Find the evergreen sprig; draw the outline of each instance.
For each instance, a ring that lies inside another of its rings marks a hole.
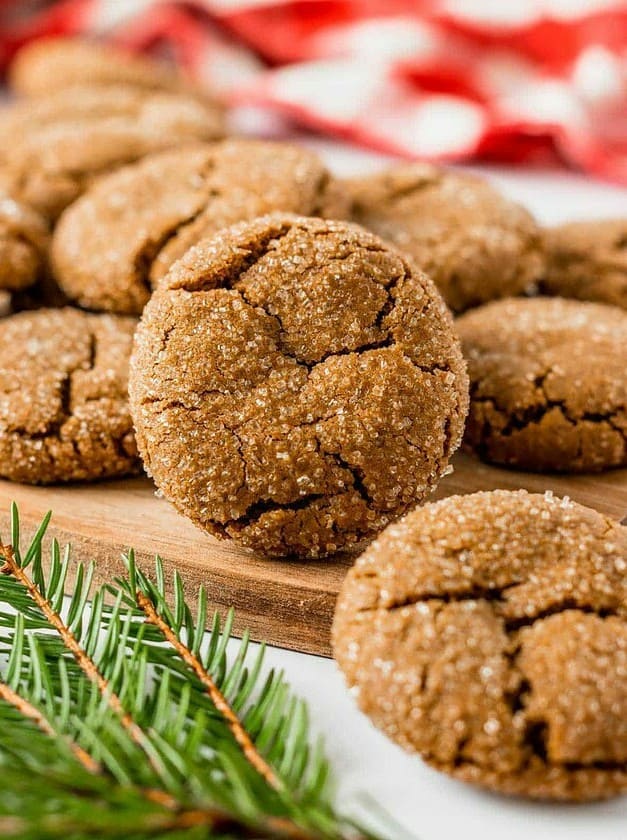
[[[262,680],[263,649],[251,656],[246,634],[231,662],[226,655],[234,615],[222,622],[216,613],[207,636],[208,602],[202,587],[194,613],[185,600],[181,576],[174,574],[172,607],[166,602],[164,569],[157,557],[153,582],[137,567],[132,550],[125,558],[127,575],[106,586],[93,587],[93,566],[76,565],[74,586],[69,590],[70,553],[52,539],[49,561],[44,565],[42,543],[51,515],[46,516],[26,550],[21,551],[19,513],[13,505],[10,543],[0,548],[0,836],[25,840],[158,837],[186,840],[211,837],[289,838],[304,840],[374,836],[339,815],[333,806],[327,762],[320,743],[311,745],[306,705],[292,695],[281,673],[271,672]]]

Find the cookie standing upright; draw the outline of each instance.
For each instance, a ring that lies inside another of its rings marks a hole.
[[[627,313],[615,307],[556,298],[498,300],[465,314],[455,322],[468,363],[471,382],[471,403],[465,438],[467,445],[486,460],[528,470],[571,472],[595,471],[627,465],[627,378],[624,371],[627,354]]]
[[[464,173],[454,172],[427,164],[405,164],[376,174],[345,180],[344,185],[352,199],[353,219],[406,252],[433,279],[450,308],[459,312],[493,299],[522,293],[536,283],[542,272],[543,263],[540,232],[532,216],[521,206],[507,199],[483,179]]]
[[[448,498],[417,510],[385,530],[349,570],[338,599],[332,634],[334,654],[361,709],[394,741],[454,777],[509,794],[556,800],[595,800],[627,792],[627,529],[592,510],[554,496],[495,491]]]
[[[0,113],[0,186],[14,198],[28,204],[52,221],[100,175],[159,150],[183,147],[193,142],[215,139],[224,135],[223,111],[190,95],[118,85],[103,87],[80,87],[59,91],[46,97],[9,104]]]
[[[338,218],[347,213],[347,206],[335,182],[317,155],[296,145],[241,139],[156,155],[101,180],[64,214],[55,232],[52,255],[56,277],[66,294],[80,305],[91,309],[140,314],[152,290],[174,262],[193,245],[225,226],[277,210]]]
[[[627,310],[627,217],[573,222],[546,229],[544,233],[546,252],[546,270],[539,289],[546,294],[605,303],[615,305]]]
[[[336,221],[276,215],[237,225],[196,246],[177,262],[149,301],[136,334],[129,388],[139,447],[147,470],[167,499],[204,530],[270,556],[320,557],[353,546],[423,499],[437,483],[460,440],[467,407],[467,376],[448,310],[429,278],[409,265],[400,254],[360,227]]]
[[[84,313],[74,309],[42,310],[9,316],[0,321],[0,476],[19,482],[38,484],[92,480],[141,472],[128,405],[127,391],[128,365],[135,319]]]

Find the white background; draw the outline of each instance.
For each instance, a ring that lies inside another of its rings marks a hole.
[[[271,648],[266,659],[269,665],[283,669],[295,692],[307,700],[314,730],[323,733],[339,785],[338,804],[343,811],[363,814],[362,794],[372,797],[386,809],[400,825],[390,836],[390,840],[401,840],[409,836],[421,840],[598,840],[627,840],[627,797],[604,803],[585,805],[556,805],[532,803],[489,794],[454,781],[430,769],[415,756],[408,755],[381,735],[356,708],[334,662],[320,658]],[[514,170],[473,167],[473,171],[482,172],[502,188],[506,194],[523,203],[544,223],[554,223],[569,219],[618,215],[627,216],[627,190],[560,171]],[[372,171],[386,162],[385,158],[328,142],[308,141],[309,145],[321,152],[332,170],[343,175]]]

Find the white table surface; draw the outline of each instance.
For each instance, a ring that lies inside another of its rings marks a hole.
[[[559,805],[539,804],[492,795],[450,779],[430,769],[415,756],[408,755],[378,732],[358,710],[344,686],[341,674],[333,661],[270,647],[266,660],[268,665],[284,670],[295,692],[308,701],[314,731],[323,733],[338,782],[338,802],[342,810],[355,814],[363,813],[361,796],[374,797],[401,825],[388,839],[449,840],[627,840],[627,797],[591,805]],[[627,216],[627,189],[561,171],[473,167],[474,171],[482,172],[502,188],[506,194],[523,203],[544,223],[556,223],[568,219],[617,215]],[[375,170],[386,162],[386,158],[330,142],[314,140],[306,142],[322,154],[333,171],[345,175]]]

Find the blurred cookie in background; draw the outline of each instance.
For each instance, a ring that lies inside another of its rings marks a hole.
[[[28,206],[0,193],[0,290],[10,293],[26,289],[32,286],[41,279],[44,273],[47,253],[49,245],[49,231],[45,219]]]
[[[60,90],[78,86],[105,86],[120,85],[131,86],[153,91],[188,92],[201,93],[175,65],[136,54],[117,46],[92,40],[67,37],[49,37],[30,42],[19,50],[11,64],[8,75],[9,86],[16,95],[26,97],[40,97],[55,93]],[[209,101],[213,96],[210,91],[203,91],[201,95]]]
[[[94,178],[156,151],[219,138],[224,134],[223,112],[187,94],[145,90],[135,87],[118,85],[106,87],[82,87],[59,91],[46,97],[9,104],[0,113],[0,186],[16,199],[28,204],[52,221],[87,188]]]
[[[0,290],[0,318],[3,318],[11,314],[12,310],[12,305],[11,294],[4,290]]]
[[[351,199],[353,219],[389,241],[412,257],[417,266],[432,277],[450,308],[456,313],[494,299],[522,294],[537,282],[542,273],[543,263],[540,230],[529,212],[503,196],[484,179],[427,164],[417,163],[396,166],[377,174],[349,179],[343,182]]]
[[[540,283],[540,291],[546,294],[612,304],[627,310],[627,217],[572,222],[549,228],[544,231],[546,254],[546,272]]]

